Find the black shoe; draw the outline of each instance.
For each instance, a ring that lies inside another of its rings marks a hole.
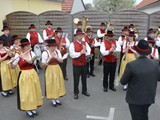
[[[96,75],[92,73],[90,73],[90,76],[95,77]]]
[[[53,107],[57,107],[57,103],[53,104],[53,101],[52,103]]]
[[[31,111],[32,114],[31,115],[27,112],[26,111],[26,115],[31,118],[34,118],[34,115]]]
[[[36,111],[36,113],[31,111],[32,112],[34,116],[38,116],[39,115]]]
[[[8,93],[9,95],[13,95],[14,94],[12,90],[9,90]]]
[[[106,88],[103,89],[104,92],[108,92],[108,89]]]
[[[66,81],[68,81],[68,78],[66,77],[63,79]]]
[[[90,75],[88,73],[87,78],[90,78]]]
[[[4,97],[8,97],[8,95],[9,97],[8,92],[1,92],[1,95]]]
[[[113,91],[115,91],[117,90],[113,87],[108,88]]]
[[[59,100],[58,102],[56,101],[57,106],[58,105],[62,105],[62,104]]]
[[[82,94],[88,97],[91,95],[87,92],[82,92]]]
[[[74,95],[74,99],[78,99],[78,95]]]
[[[98,65],[101,66],[103,64],[99,62]]]

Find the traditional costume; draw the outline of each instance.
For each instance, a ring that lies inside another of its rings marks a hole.
[[[82,29],[82,22],[80,21],[78,21],[77,25],[76,23],[77,27],[75,30],[74,28],[74,35],[76,35],[76,33],[77,29]]]
[[[90,75],[94,77],[95,77],[94,71],[94,67],[95,55],[95,47],[101,46],[100,45],[99,41],[98,43],[97,40],[94,38],[92,38],[92,35],[87,35],[83,37],[82,41],[83,41],[87,42],[91,49],[91,56],[88,58],[87,63],[87,73],[88,73],[87,77],[89,78]],[[90,33],[92,34],[93,31],[92,30],[89,26],[86,31],[87,34]]]
[[[120,62],[118,70],[118,75],[120,70],[121,65],[121,61],[124,54],[123,52],[123,48],[124,40],[125,42],[128,38],[129,30],[130,29],[126,26],[122,29],[123,35],[121,35],[118,39],[118,41],[121,47],[120,60]]]
[[[0,89],[2,92],[2,96],[7,97],[9,95],[13,95],[13,91],[11,90],[15,87],[15,83],[12,81],[15,81],[15,78],[12,76],[11,71],[11,66],[8,64],[7,64],[9,61],[9,54],[7,50],[6,52],[6,48],[2,47],[1,49],[0,47],[0,60],[1,58],[0,65],[0,74],[1,72],[0,81]],[[1,38],[0,40],[0,44],[3,45],[3,42]]]
[[[14,44],[10,47],[11,51],[15,53],[13,54],[20,54],[21,53],[21,49],[18,43],[19,43],[20,37],[16,35],[13,35],[12,39]],[[16,87],[17,85],[18,76],[20,71],[20,69],[18,65],[15,67],[17,68],[11,69],[10,73],[11,72],[13,82],[13,86]],[[17,44],[15,44],[15,40],[16,42],[18,40]],[[14,60],[14,57],[13,58]]]
[[[132,37],[133,39],[132,41],[129,40],[124,42],[123,47],[123,52],[124,54],[121,61],[121,65],[119,75],[119,80],[120,80],[123,74],[127,63],[132,61],[136,59],[136,56],[133,49],[133,46],[137,45],[137,42],[134,40],[135,35],[134,32],[130,32],[129,35],[129,37]],[[128,89],[127,88],[127,86],[124,86],[124,90]],[[132,48],[129,48],[130,47]]]
[[[159,55],[158,50],[155,45],[155,40],[151,39],[149,39],[147,40],[149,44],[152,49],[152,51],[150,55],[148,57],[154,60],[159,60]]]
[[[18,82],[17,88],[17,92],[18,98],[17,96],[18,108],[19,110],[28,111],[26,112],[29,117],[34,117],[38,113],[34,110],[38,108],[37,107],[42,105],[43,103],[42,98],[42,94],[41,90],[40,81],[38,76],[35,70],[34,69],[33,60],[32,60],[35,56],[34,52],[28,50],[28,51],[25,52],[20,54],[21,57],[20,57],[14,61],[13,60],[12,66],[14,66],[14,67],[18,64],[20,68],[21,72],[20,71]],[[25,38],[20,41],[21,45],[21,47],[25,47],[30,44],[29,40]],[[27,55],[31,58],[26,59],[25,57]],[[16,54],[16,58],[17,57],[20,55]]]
[[[1,31],[5,33],[1,36],[1,38],[3,41],[3,46],[5,46],[9,47],[13,44],[12,37],[9,33],[6,33],[4,32],[11,29],[7,26],[3,26],[3,29]]]
[[[30,32],[26,34],[28,35],[25,37],[31,42],[31,46],[33,49],[35,45],[39,43],[43,43],[43,40],[38,32],[35,30],[36,28],[34,24],[31,24],[29,28]]]
[[[49,26],[44,30],[43,31],[43,39],[46,40],[51,39],[54,35],[55,32],[54,29],[51,28],[52,25],[54,25],[50,22],[52,21],[47,21],[47,23],[45,25]]]
[[[42,54],[42,63],[46,65],[45,78],[45,89],[46,87],[45,94],[47,99],[52,99],[52,103],[55,108],[57,104],[61,104],[59,100],[57,100],[61,97],[65,96],[66,92],[64,81],[63,75],[60,67],[58,63],[57,59],[53,58],[56,57],[60,59],[62,59],[62,56],[60,52],[56,47],[53,53],[52,53],[48,50],[44,51]],[[49,41],[48,39],[48,46],[50,47],[57,46],[56,41],[54,39],[50,39]],[[53,55],[54,53],[54,57]]]
[[[97,34],[98,40],[97,41],[101,44],[103,41],[104,37],[106,33],[105,34],[106,30],[106,25],[103,21],[100,25],[100,29],[97,30]],[[101,66],[102,62],[102,57],[100,53],[99,54],[99,60],[98,65]],[[100,47],[99,48],[100,50]]]
[[[83,36],[84,34],[81,29],[78,29],[76,32],[76,39],[79,38],[79,40],[74,40],[71,44],[69,48],[69,52],[72,59],[73,69],[74,88],[74,99],[78,99],[79,89],[78,90],[80,77],[81,75],[82,85],[82,94],[84,94],[84,95],[89,97],[90,95],[87,91],[87,83],[86,79],[87,75],[87,65],[86,56],[89,55],[91,50],[88,44],[87,43],[87,42],[82,41]]]
[[[138,31],[135,27],[134,24],[130,24],[129,26],[129,30],[135,33],[135,39],[138,39],[139,35],[138,37],[139,32]]]
[[[120,52],[121,50],[121,48],[118,42],[119,41],[117,41],[112,38],[113,36],[113,32],[111,31],[107,31],[107,35],[106,33],[107,39],[103,41],[100,47],[100,51],[103,57],[103,62],[104,60],[103,67],[103,82],[104,92],[107,92],[108,90],[108,75],[110,75],[109,80],[109,89],[113,90],[111,91],[116,91],[115,87],[114,86],[115,73],[116,71],[117,57],[116,52]]]
[[[66,54],[67,54],[68,51],[66,50],[69,48],[70,44],[70,42],[68,38],[66,37],[61,37],[63,36],[60,37],[57,35],[58,33],[62,34],[63,32],[61,27],[58,27],[55,32],[57,34],[55,35],[54,38],[55,39],[57,44],[57,48],[61,53],[62,57],[63,56]],[[63,58],[63,63],[60,63],[60,66],[62,70],[63,76],[65,80],[68,80],[67,73],[67,68],[66,70],[67,64],[67,58],[65,58],[64,60]]]

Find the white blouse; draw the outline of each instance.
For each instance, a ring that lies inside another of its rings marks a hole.
[[[42,63],[44,63],[44,65],[51,56],[50,52],[48,51],[50,50],[47,50],[43,52],[42,55]],[[57,48],[56,51],[53,52],[57,55],[55,56],[57,56],[62,59],[62,56],[59,50]]]

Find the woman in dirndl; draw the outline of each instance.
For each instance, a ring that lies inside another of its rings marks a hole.
[[[124,41],[123,48],[122,52],[124,53],[123,57],[122,57],[120,70],[119,75],[119,80],[120,80],[124,72],[126,66],[128,62],[130,62],[136,59],[136,52],[133,48],[133,45],[134,47],[137,43],[135,40],[135,35],[133,31],[130,31],[129,36],[128,34],[129,38],[128,41]],[[122,89],[126,90],[128,86],[129,85],[124,85],[124,88]]]
[[[11,72],[10,72],[12,68],[11,67],[9,64],[6,64],[9,62],[9,58],[13,56],[12,52],[7,48],[3,47],[3,42],[1,38],[0,39],[0,89],[2,96],[7,97],[10,95],[13,95],[13,91],[12,91],[14,87],[13,80]]]
[[[15,58],[17,58],[11,64],[12,68],[15,68],[18,63],[19,66],[21,71],[18,78],[17,92],[17,96],[18,108],[19,110],[26,111],[26,113],[28,116],[33,118],[34,117],[38,115],[38,114],[36,111],[37,107],[41,106],[43,103],[42,98],[42,94],[40,85],[40,81],[38,76],[34,68],[34,60],[35,56],[34,52],[31,51],[31,45],[28,39],[24,38],[25,39],[21,39],[20,44],[22,52],[20,55],[16,54]],[[19,56],[18,58],[16,57]]]
[[[149,45],[152,49],[152,51],[150,55],[148,57],[151,59],[158,61],[159,59],[159,53],[157,48],[155,44],[156,40],[152,39],[148,39],[147,42],[148,40]]]
[[[20,54],[21,52],[21,47],[19,45],[20,37],[17,35],[13,35],[12,40],[13,40],[13,44],[14,45],[10,46],[11,51],[15,54]],[[13,86],[16,87],[17,85],[18,76],[20,71],[20,69],[18,65],[17,64],[16,68],[10,70],[12,71],[10,71],[13,79],[12,78],[13,82]],[[11,58],[11,59],[15,59],[13,58],[15,57]]]
[[[50,39],[47,44],[48,48],[48,50],[47,50],[42,53],[42,66],[46,68],[45,75],[45,89],[46,87],[45,94],[47,99],[51,99],[52,100],[52,104],[55,108],[57,105],[61,105],[61,104],[60,100],[58,100],[60,97],[65,96],[66,92],[65,87],[63,75],[60,67],[58,63],[62,63],[63,61],[62,56],[60,52],[57,48],[57,45],[55,40],[54,39]]]

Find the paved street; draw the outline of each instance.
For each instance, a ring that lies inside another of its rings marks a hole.
[[[7,98],[0,96],[0,120],[27,120],[31,119],[36,120],[94,120],[92,119],[98,120],[102,119],[111,120],[131,120],[131,119],[128,107],[125,101],[125,93],[123,90],[121,85],[117,86],[117,92],[113,92],[109,90],[107,93],[103,93],[102,82],[102,65],[101,67],[97,66],[95,67],[95,71],[96,77],[90,77],[88,80],[88,91],[91,95],[90,97],[86,97],[81,94],[79,94],[79,99],[74,101],[73,96],[73,78],[72,71],[71,60],[69,60],[67,68],[69,81],[66,81],[66,84],[67,94],[65,97],[61,98],[62,104],[63,105],[56,108],[51,105],[51,101],[44,98],[44,103],[42,107],[38,108],[39,116],[34,118],[28,118],[25,113],[25,112],[20,111],[17,109],[16,96],[16,89],[14,96],[11,96]],[[155,104],[150,107],[150,111],[149,116],[150,120],[160,120],[160,82],[158,85],[157,91],[156,104]],[[39,75],[40,77],[42,89],[44,95],[44,71],[41,71]],[[142,98],[138,98],[136,99],[140,99]]]

